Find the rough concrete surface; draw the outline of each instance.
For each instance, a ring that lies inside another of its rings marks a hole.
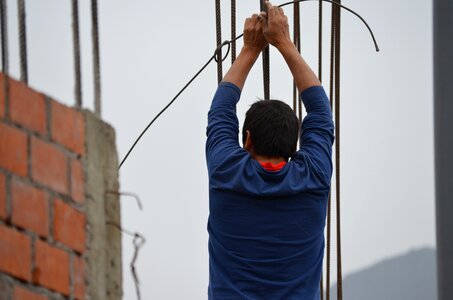
[[[88,250],[86,256],[87,288],[87,297],[94,300],[114,300],[122,298],[122,275],[121,252],[121,231],[115,226],[121,226],[119,197],[117,193],[119,188],[118,173],[118,160],[115,141],[115,132],[113,128],[101,120],[90,111],[85,111],[86,137],[86,154],[84,162],[86,169],[85,179],[86,209],[88,232]]]

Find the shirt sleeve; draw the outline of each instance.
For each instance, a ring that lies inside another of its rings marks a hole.
[[[334,140],[334,124],[332,118],[332,114],[328,98],[322,86],[314,86],[304,90],[301,94],[301,99],[307,111],[307,115],[302,122],[300,139],[301,143],[301,148],[296,154],[295,160],[303,160],[309,163],[310,167],[317,177],[321,179],[326,186],[330,186],[330,182],[332,174],[332,147]]]
[[[234,84],[227,82],[222,82],[219,86],[214,96],[208,116],[207,136],[206,147],[206,155],[208,170],[209,173],[229,155],[240,147],[238,140],[239,128],[239,124],[236,112],[236,105],[240,98],[241,90]]]

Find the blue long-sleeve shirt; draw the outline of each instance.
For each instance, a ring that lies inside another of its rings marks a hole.
[[[301,131],[301,148],[280,171],[267,171],[240,146],[238,140],[239,129],[236,111],[236,105],[240,98],[240,88],[230,83],[221,83],[215,95],[208,116],[206,154],[209,177],[209,201],[210,213],[208,222],[209,242],[209,299],[289,299],[308,300],[319,299],[319,287],[324,249],[324,232],[327,202],[332,171],[331,151],[334,138],[332,116],[328,100],[323,88],[319,86],[308,88],[300,94],[308,114],[303,121]]]

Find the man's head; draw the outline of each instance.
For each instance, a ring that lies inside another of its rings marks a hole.
[[[271,158],[283,157],[286,161],[294,154],[296,150],[300,124],[298,119],[295,113],[288,105],[281,101],[277,100],[261,100],[254,103],[246,113],[246,115],[242,131],[244,148],[253,154]]]

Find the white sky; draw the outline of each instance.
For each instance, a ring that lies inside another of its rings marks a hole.
[[[382,52],[376,53],[367,30],[357,18],[344,11],[342,17],[341,79],[342,83],[341,132],[343,269],[346,274],[388,257],[416,248],[435,245],[434,210],[432,80],[432,4],[427,0],[377,1],[346,0],[341,2],[363,15],[374,31]],[[121,190],[140,194],[145,210],[141,213],[132,199],[122,198],[122,221],[125,228],[141,232],[148,240],[139,257],[138,266],[143,299],[207,299],[208,261],[207,244],[208,188],[204,154],[206,116],[216,85],[216,71],[213,63],[149,131],[121,170]],[[215,47],[214,1],[136,1],[99,0],[100,22],[103,107],[103,118],[116,128],[119,155],[121,159],[140,131],[212,54]],[[31,86],[69,105],[74,104],[72,40],[70,0],[27,1],[29,76]],[[92,67],[89,0],[80,2],[84,106],[92,109]],[[302,4],[302,45],[304,58],[317,69],[317,2]],[[271,96],[292,103],[292,84],[290,74],[277,52],[271,50]],[[241,121],[248,106],[262,95],[261,65],[260,60],[248,79],[238,110]],[[13,76],[19,77],[16,1],[9,0],[10,65]],[[133,252],[130,237],[123,236],[124,299],[135,299],[135,292],[128,265]],[[242,30],[243,19],[259,9],[259,1],[238,1],[238,33]],[[329,5],[325,4],[324,63],[329,60]],[[224,39],[229,38],[229,1],[223,1],[224,23]],[[328,65],[324,64],[324,79],[328,74]]]

